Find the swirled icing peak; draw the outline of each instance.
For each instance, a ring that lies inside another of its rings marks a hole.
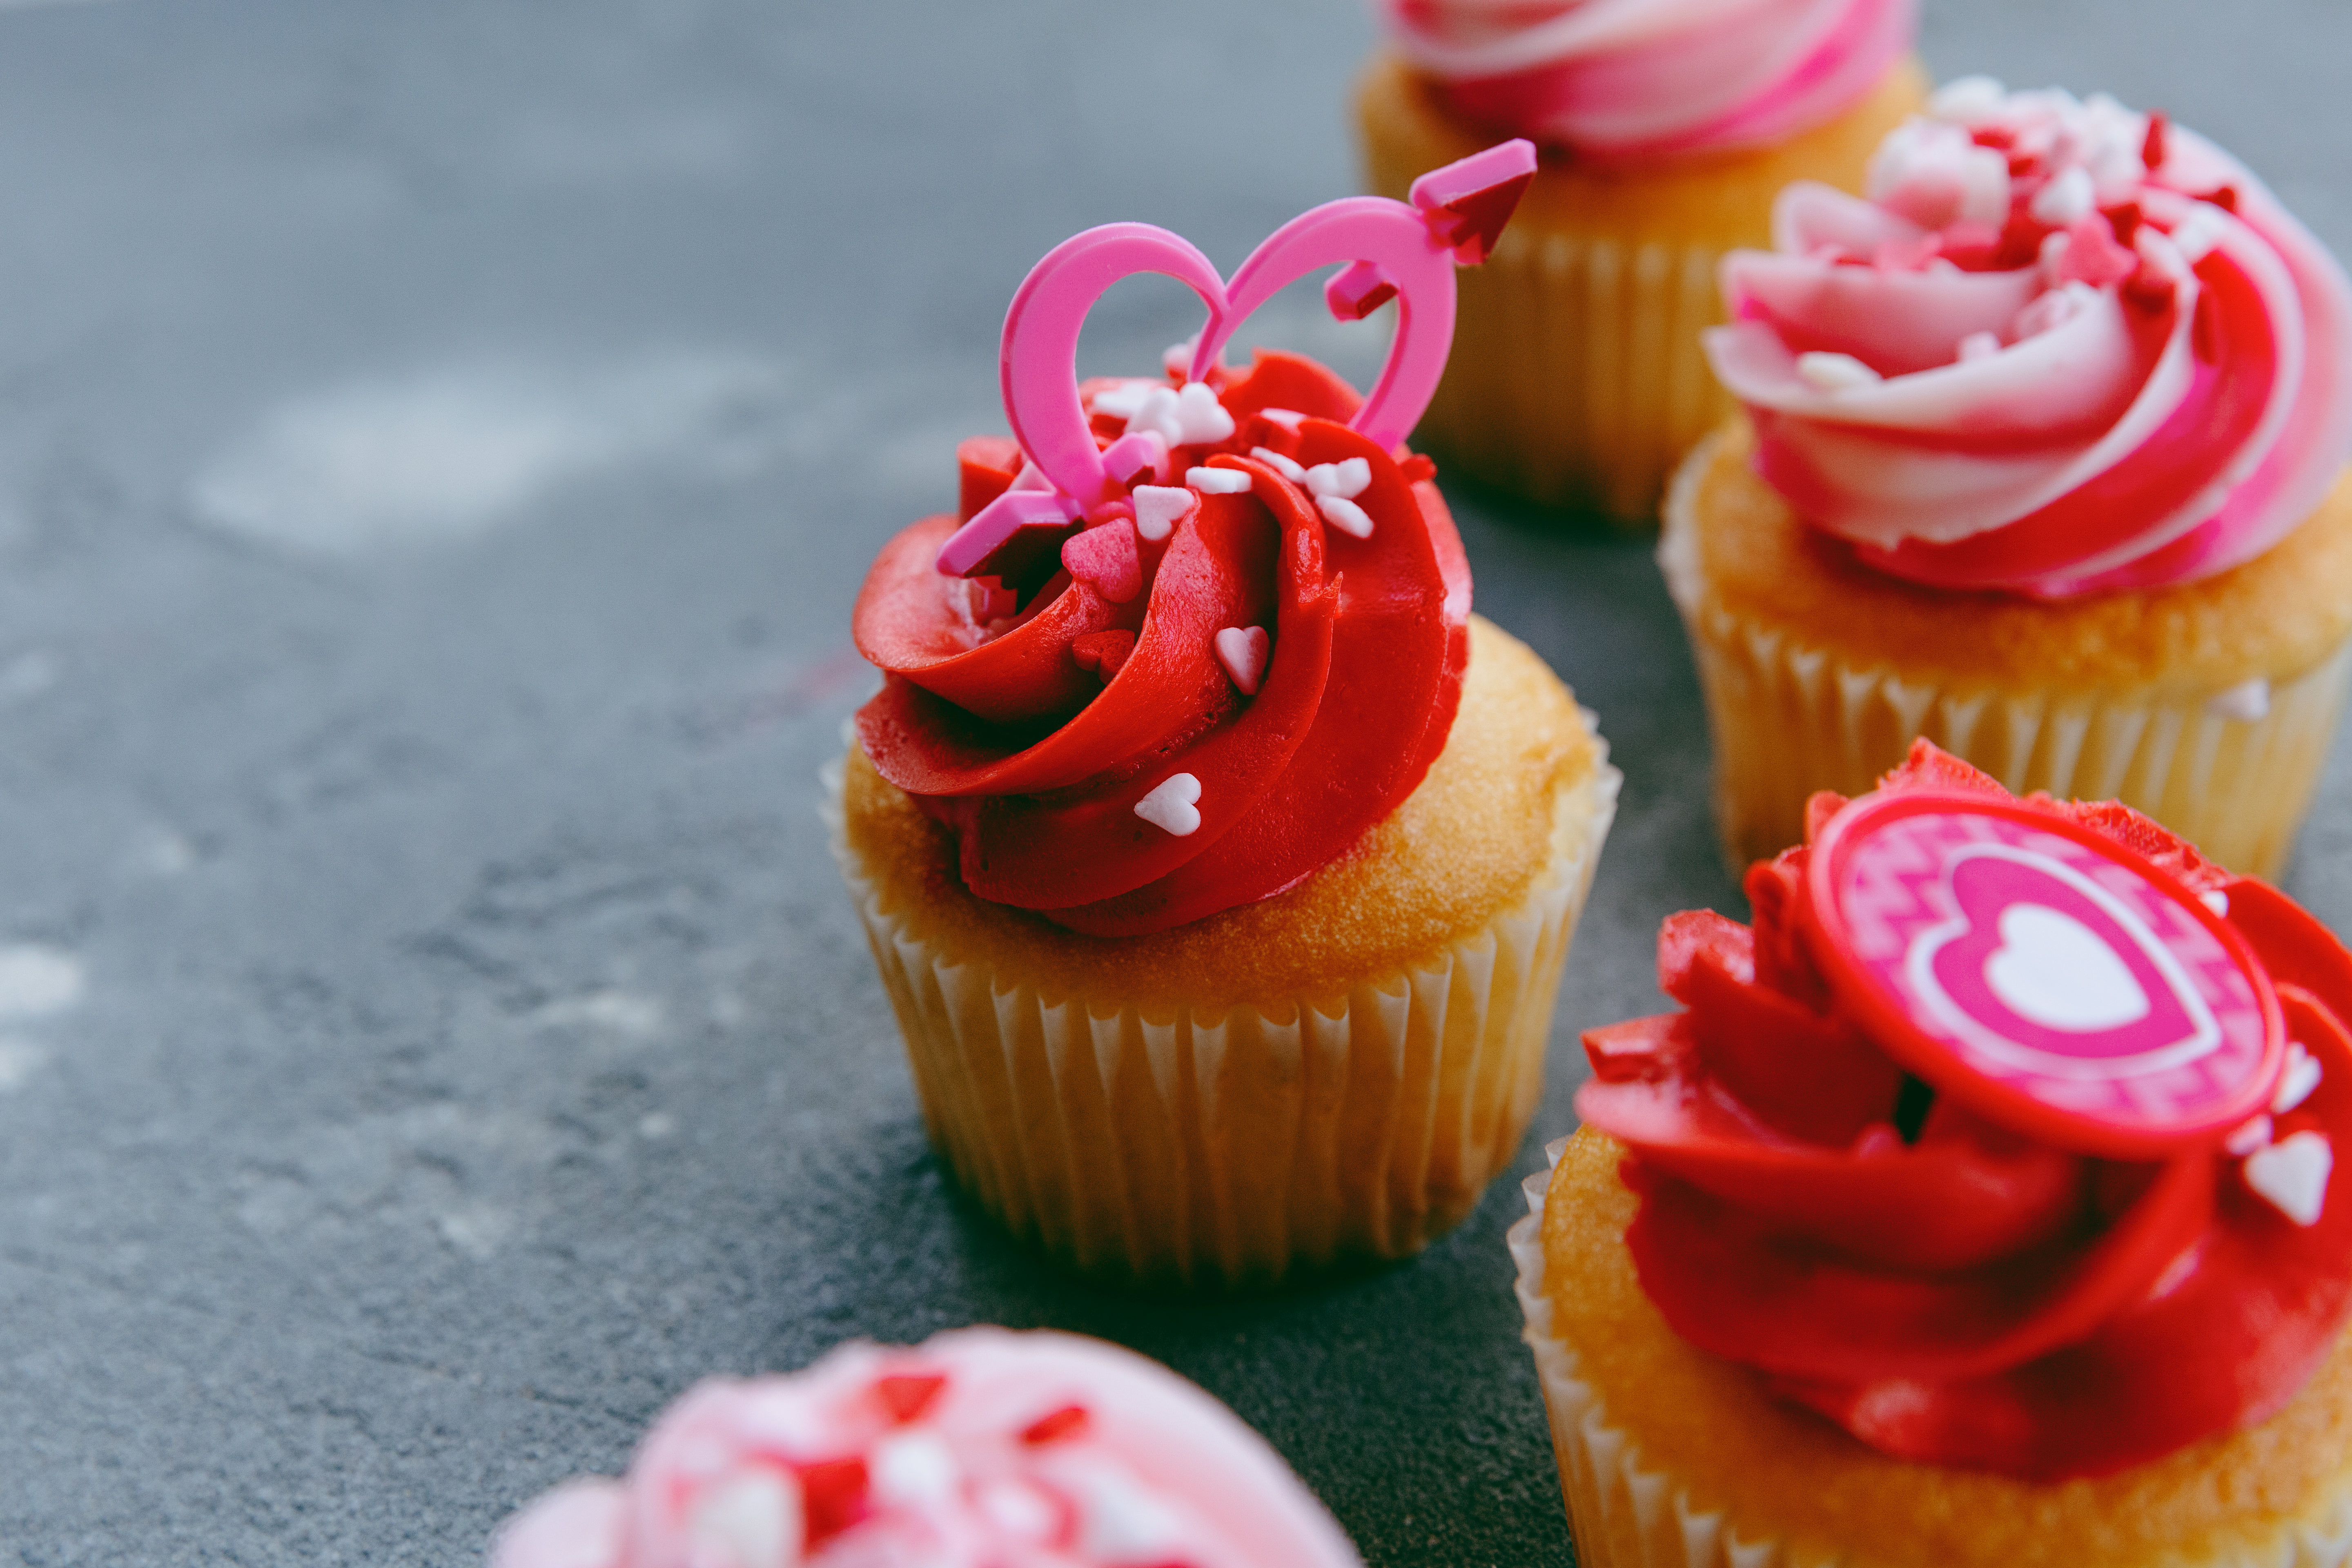
[[[2264,552],[2311,514],[2352,448],[2352,287],[2336,261],[2243,166],[2193,133],[2099,95],[2082,101],[2062,91],[2008,92],[1983,78],[1941,89],[1929,113],[1892,132],[1872,164],[1867,200],[1808,183],[1789,186],[1776,203],[1774,252],[1734,252],[1721,274],[1731,322],[1705,335],[1715,371],[1757,423],[1759,469],[1803,517],[1889,574],[1940,588],[2004,590],[2044,598],[2179,584],[2215,574]]]
[[[1396,46],[1465,118],[1597,158],[1633,158],[1769,145],[1828,121],[1860,100],[1911,44],[1916,29],[1916,0],[1379,0],[1380,12]]]
[[[492,1568],[845,1568],[919,1563],[943,1568],[1359,1568],[1358,1557],[1334,1522],[1265,1442],[1213,1399],[1154,1363],[1102,1342],[1063,1334],[976,1329],[940,1335],[912,1350],[854,1343],[793,1376],[704,1383],[672,1407],[646,1437],[625,1479],[573,1481],[536,1501],[500,1531]]]
[[[2265,1418],[2302,1387],[2352,1314],[2352,1200],[2336,1153],[2352,1146],[2352,958],[2319,923],[2266,884],[2226,873],[2152,821],[2123,806],[2016,798],[1923,741],[1872,796],[1815,796],[1806,844],[1749,871],[1752,928],[1706,912],[1671,916],[1659,939],[1662,985],[1685,1010],[1587,1033],[1595,1078],[1578,1095],[1579,1114],[1627,1146],[1623,1175],[1643,1202],[1626,1237],[1643,1288],[1677,1333],[1699,1348],[1755,1368],[1771,1389],[1898,1458],[2048,1479],[2110,1473]]]
[[[965,442],[960,513],[916,522],[883,551],[861,591],[852,626],[860,652],[887,673],[884,690],[857,715],[859,742],[877,770],[957,834],[963,884],[977,895],[1100,936],[1155,931],[1282,891],[1347,849],[1416,788],[1450,732],[1467,651],[1469,571],[1427,462],[1399,447],[1435,385],[1451,337],[1456,265],[1484,258],[1535,169],[1532,146],[1515,141],[1422,176],[1409,204],[1366,197],[1330,203],[1283,226],[1227,281],[1187,242],[1139,223],[1088,230],[1048,254],[1017,292],[1006,322],[1002,366],[1014,439]],[[1234,325],[1291,279],[1336,264],[1325,297],[1342,321],[1397,300],[1400,324],[1380,380],[1365,398],[1313,362],[1265,352],[1237,371],[1219,356]],[[1211,311],[1202,336],[1169,353],[1165,376],[1076,383],[1074,351],[1086,310],[1116,279],[1141,269],[1166,272],[1192,287]]]

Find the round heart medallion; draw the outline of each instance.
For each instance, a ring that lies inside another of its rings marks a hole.
[[[2149,1157],[2221,1137],[2265,1107],[2285,1060],[2284,1031],[2273,984],[2241,936],[2184,884],[2112,839],[2019,803],[1972,795],[1912,792],[1856,801],[1828,824],[1809,858],[1810,931],[1816,959],[1839,998],[1890,1055],[1937,1089],[2059,1146],[2120,1157]]]

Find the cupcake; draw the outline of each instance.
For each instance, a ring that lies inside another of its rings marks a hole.
[[[1939,91],[1932,113],[1892,135],[1874,164],[1868,200],[1800,184],[1779,200],[1776,251],[1736,254],[1723,270],[1733,322],[1706,337],[1714,368],[1748,411],[1691,455],[1670,496],[1660,558],[1695,646],[1715,737],[1718,823],[1735,865],[1794,840],[1811,791],[1861,789],[1920,734],[1983,768],[2013,791],[2126,800],[2238,871],[2274,877],[2285,864],[2344,700],[2352,624],[2352,494],[2340,477],[2352,440],[2352,289],[2336,262],[2243,166],[2164,117],[1969,79]]]
[[[854,636],[885,677],[835,783],[840,859],[904,1035],[929,1133],[962,1187],[1013,1230],[1083,1268],[1135,1278],[1267,1281],[1300,1264],[1405,1256],[1461,1218],[1514,1152],[1538,1096],[1559,972],[1612,812],[1617,779],[1588,715],[1529,649],[1471,614],[1468,566],[1427,462],[1400,446],[1443,363],[1456,260],[1484,254],[1534,160],[1524,143],[1430,175],[1411,205],[1358,196],[1286,225],[1226,284],[1180,238],[1138,224],[1089,231],[1041,261],[1008,313],[1003,364],[1013,438],[965,442],[960,511],[918,521],[884,549],[856,605]],[[1307,359],[1263,352],[1240,368],[1217,357],[1224,331],[1284,281],[1342,261],[1326,293],[1343,316],[1401,299],[1400,335],[1369,398]],[[1073,383],[1071,350],[1087,305],[1117,276],[1146,267],[1180,276],[1211,305],[1210,327],[1157,377]]]
[[[1465,283],[1456,354],[1420,434],[1456,470],[1543,503],[1596,510],[1627,524],[1653,524],[1664,479],[1678,458],[1731,410],[1698,352],[1698,330],[1720,321],[1714,276],[1726,251],[1769,243],[1772,197],[1790,181],[1807,177],[1857,190],[1878,141],[1922,103],[1927,78],[1909,52],[1916,24],[1915,0],[1380,0],[1387,44],[1362,79],[1356,101],[1370,188],[1400,196],[1417,175],[1508,135],[1540,142],[1543,166],[1490,265]]]
[[[2352,1135],[2352,959],[2322,925],[2267,884],[2230,874],[2130,807],[2018,797],[1924,742],[1871,795],[1815,799],[1807,843],[1750,870],[1753,928],[1706,912],[1670,916],[1659,939],[1662,985],[1685,1010],[1589,1032],[1580,1132],[1560,1144],[1510,1238],[1581,1565],[1589,1568],[1805,1563],[2126,1566],[2345,1563],[2352,1541],[2352,1194],[2334,1147]]]
[[[1155,1363],[1107,1343],[1063,1333],[979,1328],[941,1334],[913,1349],[847,1344],[796,1375],[703,1383],[669,1409],[645,1438],[625,1479],[571,1481],[531,1504],[499,1531],[491,1568],[868,1568],[878,1564],[1024,1565],[1048,1568],[1359,1568],[1360,1559],[1337,1524],[1266,1443],[1214,1399]]]

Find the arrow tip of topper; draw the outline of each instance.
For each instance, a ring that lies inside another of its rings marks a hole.
[[[1421,175],[1408,192],[1412,205],[1420,209],[1439,242],[1453,249],[1459,263],[1475,266],[1488,258],[1537,172],[1537,156],[1533,142],[1522,138],[1509,141]]]

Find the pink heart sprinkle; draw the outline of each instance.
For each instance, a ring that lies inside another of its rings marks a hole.
[[[1227,627],[1217,632],[1213,641],[1215,656],[1236,688],[1244,696],[1255,696],[1260,688],[1268,656],[1269,637],[1265,627],[1253,626],[1247,628]]]
[[[1074,579],[1089,584],[1106,601],[1118,605],[1133,600],[1142,587],[1139,545],[1134,523],[1122,517],[1077,533],[1064,543],[1061,553],[1062,563]]]

